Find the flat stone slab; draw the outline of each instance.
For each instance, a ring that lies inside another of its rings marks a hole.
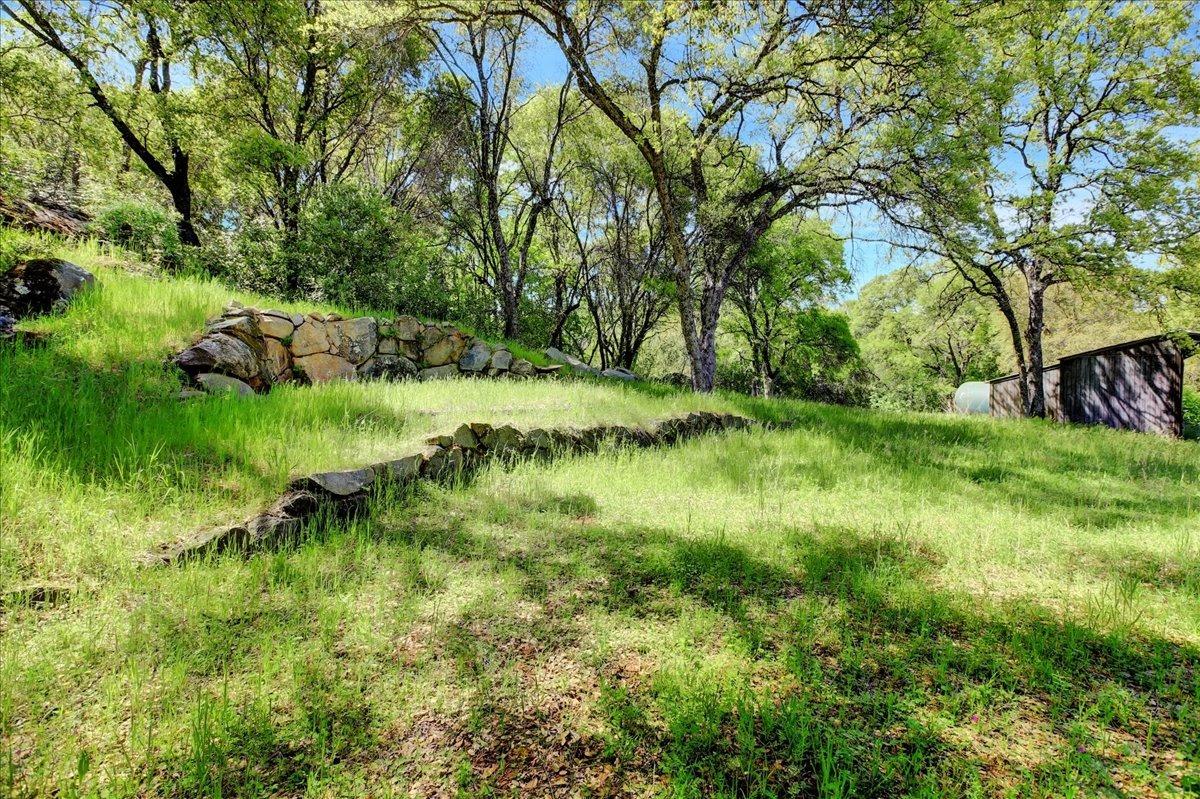
[[[353,470],[326,472],[305,476],[293,481],[289,486],[294,489],[320,491],[337,496],[345,497],[363,491],[375,481],[375,473],[370,467]]]
[[[316,353],[311,355],[296,358],[294,362],[295,367],[312,383],[328,382],[334,380],[353,380],[357,377],[358,372],[354,364],[336,355],[325,353]]]

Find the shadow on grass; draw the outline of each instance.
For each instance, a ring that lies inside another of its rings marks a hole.
[[[792,795],[962,795],[990,779],[1026,792],[1102,791],[1117,795],[1130,775],[1164,768],[1153,752],[1173,752],[1186,763],[1200,757],[1200,650],[1146,634],[1102,633],[1028,604],[975,609],[968,598],[932,589],[926,580],[940,565],[940,555],[902,540],[845,528],[792,531],[780,557],[770,564],[722,538],[686,539],[658,527],[599,524],[584,497],[547,495],[486,501],[514,504],[530,542],[514,551],[471,531],[468,512],[448,522],[433,513],[390,533],[389,539],[522,574],[524,593],[572,621],[600,607],[617,616],[675,618],[695,603],[725,619],[723,639],[771,672],[783,666],[792,678],[767,684],[691,671],[660,676],[650,688],[607,690],[613,717],[615,751],[647,750],[683,795],[775,796]],[[999,719],[1006,712],[1030,714],[1019,721],[1046,741],[1032,761],[1008,751],[1001,734],[975,750],[944,734],[947,723],[971,730],[980,714]],[[1106,740],[1110,732],[1125,741],[1154,741],[1141,755],[1115,755]],[[661,718],[662,726],[621,730],[626,718]],[[1181,775],[1159,771],[1154,778],[1177,783]],[[543,644],[552,649],[563,635],[559,628]],[[495,507],[471,510],[494,518]]]
[[[478,575],[516,575],[521,601],[538,603],[543,614],[517,617],[511,599],[487,600],[433,630],[428,657],[447,660],[464,696],[473,696],[471,728],[501,732],[513,712],[509,695],[494,688],[524,662],[543,661],[587,635],[587,618],[606,613],[617,625],[667,622],[705,608],[717,621],[714,639],[678,653],[696,667],[661,671],[647,682],[602,676],[596,710],[609,728],[603,754],[612,768],[657,769],[681,796],[890,796],[913,795],[1109,793],[1118,796],[1132,773],[1178,784],[1163,764],[1200,760],[1200,651],[1152,636],[1100,633],[1028,605],[974,608],[968,599],[933,590],[927,581],[942,562],[938,553],[899,539],[842,527],[782,531],[779,553],[769,561],[722,537],[691,538],[654,526],[606,523],[591,496],[545,492],[508,496],[436,493],[381,512],[376,521],[305,543],[299,550],[253,557],[242,579],[246,603],[218,604],[225,612],[166,613],[145,630],[200,674],[244,668],[244,657],[275,639],[313,642],[305,672],[294,676],[295,711],[274,718],[258,706],[197,708],[191,752],[167,765],[197,789],[219,788],[225,796],[287,791],[325,775],[340,761],[367,763],[382,744],[371,723],[369,689],[376,671],[395,668],[390,662],[349,667],[323,638],[318,609],[327,595],[346,595],[375,572],[353,553],[361,547],[395,579],[434,601],[447,585],[425,578],[420,565],[431,557]],[[1043,742],[1034,761],[1007,751],[1007,730],[970,747],[945,730],[973,728],[972,714],[1001,719],[1007,711],[1024,713],[1019,730],[1034,730]],[[700,667],[708,652],[730,648],[753,665],[745,676]],[[1171,757],[1118,756],[1105,741],[1110,734],[1127,741],[1148,741]],[[490,534],[480,523],[522,531],[517,539]],[[558,733],[547,729],[537,740],[556,741]],[[520,717],[535,725],[538,716],[527,708]],[[203,574],[219,564],[196,564]]]

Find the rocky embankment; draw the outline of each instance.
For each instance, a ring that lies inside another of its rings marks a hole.
[[[410,378],[427,379],[466,376],[529,378],[556,373],[561,366],[540,367],[449,325],[425,324],[410,315],[393,318],[358,317],[345,319],[336,314],[302,314],[245,307],[232,302],[220,317],[209,321],[200,340],[173,358],[196,388],[208,391],[231,390],[244,394],[267,392],[272,385],[292,381],[308,383],[369,378],[398,379]]]

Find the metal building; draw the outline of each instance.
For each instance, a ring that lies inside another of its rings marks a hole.
[[[1200,332],[1173,335],[1163,334],[1065,356],[1042,372],[1047,418],[1065,422],[1106,425],[1114,428],[1181,436],[1183,428],[1183,396],[1184,360],[1196,349],[1181,347],[1178,340],[1189,338],[1200,346]],[[1018,417],[1022,415],[1018,374],[990,380],[989,414],[996,417]]]

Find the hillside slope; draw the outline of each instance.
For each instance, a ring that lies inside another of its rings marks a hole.
[[[96,269],[99,287],[61,316],[34,325],[49,334],[45,348],[0,351],[0,586],[49,581],[70,586],[70,600],[52,608],[11,606],[0,612],[0,786],[14,795],[459,795],[894,796],[1176,794],[1200,783],[1200,446],[1145,436],[1031,423],[883,413],[580,381],[335,384],[278,388],[265,397],[176,400],[179,384],[162,362],[228,300],[279,305],[209,283],[136,276],[86,250],[66,254]],[[791,430],[737,432],[657,451],[625,451],[486,472],[466,487],[433,489],[281,553],[217,559],[168,569],[135,569],[132,554],[182,532],[239,518],[267,503],[294,473],[372,463],[467,420],[543,425],[645,420],[695,409],[727,410],[795,423]]]

